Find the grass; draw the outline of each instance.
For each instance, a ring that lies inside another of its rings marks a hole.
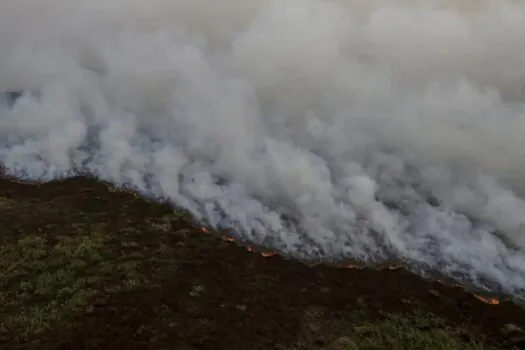
[[[20,194],[0,195],[0,226],[5,231],[0,240],[0,347],[8,349],[99,349],[123,347],[130,349],[256,349],[260,348],[349,350],[360,349],[451,349],[488,349],[483,336],[474,328],[463,329],[430,312],[402,313],[388,312],[363,299],[354,300],[340,292],[327,293],[326,280],[315,276],[316,271],[300,264],[272,258],[264,259],[204,233],[192,225],[183,213],[175,212],[168,206],[149,203],[129,194],[109,192],[107,188],[97,187],[73,191],[66,187],[53,187],[48,190],[18,187]],[[304,276],[296,281],[290,281],[296,276]]]
[[[322,348],[328,350],[371,350],[375,349],[410,350],[469,350],[494,349],[494,347],[484,345],[481,336],[468,329],[451,325],[444,319],[432,313],[418,311],[417,309],[404,313],[384,313],[380,311],[376,315],[360,297],[355,307],[351,312],[342,315],[334,315],[329,313],[324,308],[310,307],[305,310],[303,318],[301,334],[299,341],[291,346],[282,348],[282,350],[310,350]]]
[[[0,197],[0,207],[4,221],[8,218],[12,231],[2,237],[0,248],[0,313],[4,317],[0,325],[0,339],[22,344],[28,343],[53,330],[62,329],[80,315],[90,314],[94,309],[94,305],[103,303],[116,294],[153,287],[156,273],[167,273],[176,267],[175,251],[163,241],[166,237],[155,237],[147,243],[136,241],[143,238],[142,234],[166,234],[170,229],[170,221],[180,219],[180,213],[158,215],[152,222],[146,221],[139,226],[130,218],[129,224],[119,228],[116,233],[109,226],[108,217],[99,212],[71,212],[65,223],[62,217],[67,208],[61,203],[26,201]],[[30,224],[30,220],[45,218],[46,223],[27,229],[19,226]],[[142,226],[149,226],[148,230],[141,231]],[[62,218],[54,223],[53,218]]]
[[[112,237],[103,231],[92,232],[88,235],[81,234],[80,230],[69,236],[58,235],[53,238],[31,234],[19,239],[15,243],[0,248],[0,253],[3,258],[0,262],[0,302],[4,311],[10,311],[1,330],[5,335],[10,334],[16,336],[18,341],[25,341],[57,326],[62,322],[67,323],[77,313],[89,313],[92,309],[91,303],[102,301],[109,294],[133,289],[148,282],[146,276],[140,272],[143,258],[143,254],[133,251],[133,242],[124,241],[117,247],[112,244]],[[115,249],[120,249],[122,253],[117,259],[108,259]]]
[[[334,320],[318,310],[309,310],[306,314],[304,335],[302,340],[289,349],[300,350],[306,350],[322,348],[328,350],[371,350],[380,349],[403,350],[476,350],[487,349],[479,342],[461,339],[470,336],[468,331],[451,327],[442,319],[432,314],[388,314],[381,318],[372,322],[366,321],[367,315],[361,310],[355,312],[361,316],[361,321],[351,324],[352,316],[342,320]]]

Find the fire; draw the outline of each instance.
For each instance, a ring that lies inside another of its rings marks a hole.
[[[277,255],[277,253],[273,252],[261,252],[261,255],[264,257],[272,257]]]
[[[472,293],[477,299],[487,304],[493,305],[497,305],[500,304],[500,300],[496,298],[489,298],[485,297]]]
[[[487,304],[494,305],[499,305],[501,302],[501,300],[497,298],[484,297],[473,292],[470,293],[477,299]],[[453,284],[449,287],[465,290],[467,289],[463,286],[459,284]],[[445,282],[441,280],[437,280],[437,282],[445,286]]]
[[[392,265],[390,266],[385,267],[387,268],[387,269],[392,271],[397,270],[402,268],[402,266],[400,265]]]
[[[474,297],[483,302],[490,305],[498,305],[502,302],[499,299],[495,298],[484,297],[474,293],[471,293]],[[125,189],[113,186],[108,188],[110,192],[123,192],[130,193],[138,198],[138,194],[132,191],[131,192]],[[362,265],[350,264],[343,266],[349,269],[363,269],[366,267]],[[260,252],[261,256],[266,258],[275,256],[278,254],[275,252]],[[393,271],[401,268],[404,266],[398,265],[391,265],[383,268]],[[29,183],[18,179],[8,179],[9,181],[21,184]],[[223,237],[223,241],[224,240],[228,242],[235,242],[235,239],[231,237]],[[200,231],[204,233],[210,233],[209,229],[205,227],[200,227]],[[458,284],[451,285],[455,288],[460,288],[466,291],[466,288]],[[249,252],[254,252],[253,248],[249,246],[245,246],[245,249]],[[445,284],[442,280],[437,280],[437,282],[444,285]],[[0,167],[0,176],[4,174]]]
[[[349,269],[363,269],[364,267],[359,265],[351,264],[347,264],[345,267]]]
[[[264,252],[260,252],[260,254],[261,256],[266,258],[275,256],[278,254],[275,252],[262,251]],[[221,238],[227,242],[236,242],[234,238],[226,236],[225,236]],[[248,246],[243,247],[249,252],[253,252],[255,251],[252,247]],[[209,233],[209,230],[207,228],[203,227],[201,227],[201,231],[208,233]]]
[[[486,297],[470,292],[475,298],[487,304],[492,305],[498,305],[502,302],[497,298],[492,298]],[[342,267],[349,269],[364,269],[367,267],[363,265],[351,264],[347,264]],[[267,258],[276,256],[279,254],[276,252],[272,252],[264,251],[259,253],[262,257]],[[404,267],[401,265],[390,265],[382,268],[382,270],[386,270],[395,271]],[[232,243],[237,241],[232,237],[225,236],[221,238],[226,242],[230,242]],[[450,287],[459,288],[466,291],[468,290],[466,288],[458,284],[454,284]],[[245,249],[249,252],[255,252],[254,248],[245,245]],[[205,233],[211,232],[205,227],[201,227],[200,230]],[[436,281],[441,284],[446,285],[445,281],[439,280]]]

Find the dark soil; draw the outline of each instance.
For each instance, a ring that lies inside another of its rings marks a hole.
[[[139,198],[131,193],[112,191],[106,184],[83,178],[72,179],[39,185],[22,184],[5,179],[0,181],[0,225],[2,229],[0,275],[0,349],[176,349],[349,349],[353,347],[332,347],[332,342],[357,325],[379,322],[393,314],[400,314],[414,322],[409,326],[426,333],[438,328],[445,329],[466,344],[475,341],[500,348],[519,347],[525,322],[525,311],[511,302],[492,305],[484,303],[465,290],[427,281],[402,269],[394,270],[345,269],[319,265],[311,267],[275,256],[266,258],[221,238],[219,233],[206,233],[185,215],[166,204],[153,203]]]

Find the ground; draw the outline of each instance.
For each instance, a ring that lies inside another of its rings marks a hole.
[[[374,349],[507,349],[524,347],[525,310],[510,302],[493,305],[484,303],[465,290],[425,280],[403,269],[391,270],[349,269],[320,265],[310,266],[276,256],[264,257],[220,237],[226,232],[205,232],[184,213],[167,204],[153,203],[128,192],[115,191],[103,183],[83,178],[72,179],[39,185],[22,184],[5,179],[0,180],[0,277],[0,349],[7,349],[176,349],[324,349],[335,350]]]

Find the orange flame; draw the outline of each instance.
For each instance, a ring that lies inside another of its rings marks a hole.
[[[487,304],[493,305],[497,305],[500,304],[500,300],[496,298],[489,298],[478,295],[474,293],[472,293],[477,299]]]
[[[264,257],[270,257],[275,256],[278,254],[274,252],[261,252],[261,255]]]
[[[364,267],[359,265],[351,264],[347,264],[345,267],[349,269],[363,269]]]
[[[490,298],[481,296],[477,294],[470,292],[474,297],[483,302],[490,305],[497,305],[501,303],[500,299],[494,298]],[[114,192],[131,193],[134,197],[138,198],[140,196],[135,192],[131,191],[131,192],[126,189],[115,186],[111,186],[108,188],[109,192]],[[366,266],[362,266],[353,264],[348,264],[343,267],[350,269],[364,269]],[[278,254],[275,252],[260,252],[261,256],[266,257],[270,257],[275,256]],[[31,182],[24,181],[19,179],[6,179],[9,181],[20,184],[26,184]],[[396,265],[386,266],[386,269],[391,270],[397,270],[403,267]],[[223,237],[224,240],[228,242],[235,242],[235,239],[231,237]],[[205,233],[210,233],[209,229],[205,227],[200,227],[200,230]],[[455,288],[460,288],[466,291],[466,288],[457,284],[451,286]],[[250,252],[254,252],[254,249],[246,245],[246,250]],[[442,281],[437,279],[437,282],[441,284],[446,284]],[[3,175],[3,169],[0,168],[0,176]]]
[[[484,297],[474,293],[470,292],[475,298],[487,304],[492,305],[498,305],[502,302],[498,298],[494,298]],[[263,257],[267,258],[270,257],[276,256],[279,254],[276,252],[270,252],[267,251],[258,253]],[[364,265],[350,264],[343,266],[348,269],[364,269],[365,267]],[[401,265],[391,265],[382,268],[383,270],[386,269],[391,271],[398,270],[404,267]],[[221,238],[227,242],[236,242],[236,240],[232,237],[225,236]],[[453,288],[459,288],[466,291],[468,290],[466,288],[458,284],[454,284],[450,286]],[[245,246],[245,249],[249,252],[254,252],[255,250],[249,246]],[[209,233],[210,231],[204,227],[199,228],[202,232]],[[436,280],[439,284],[445,285],[445,282],[441,280]]]
[[[392,271],[397,270],[402,268],[402,266],[400,265],[390,265],[392,266],[388,266],[387,269]]]

